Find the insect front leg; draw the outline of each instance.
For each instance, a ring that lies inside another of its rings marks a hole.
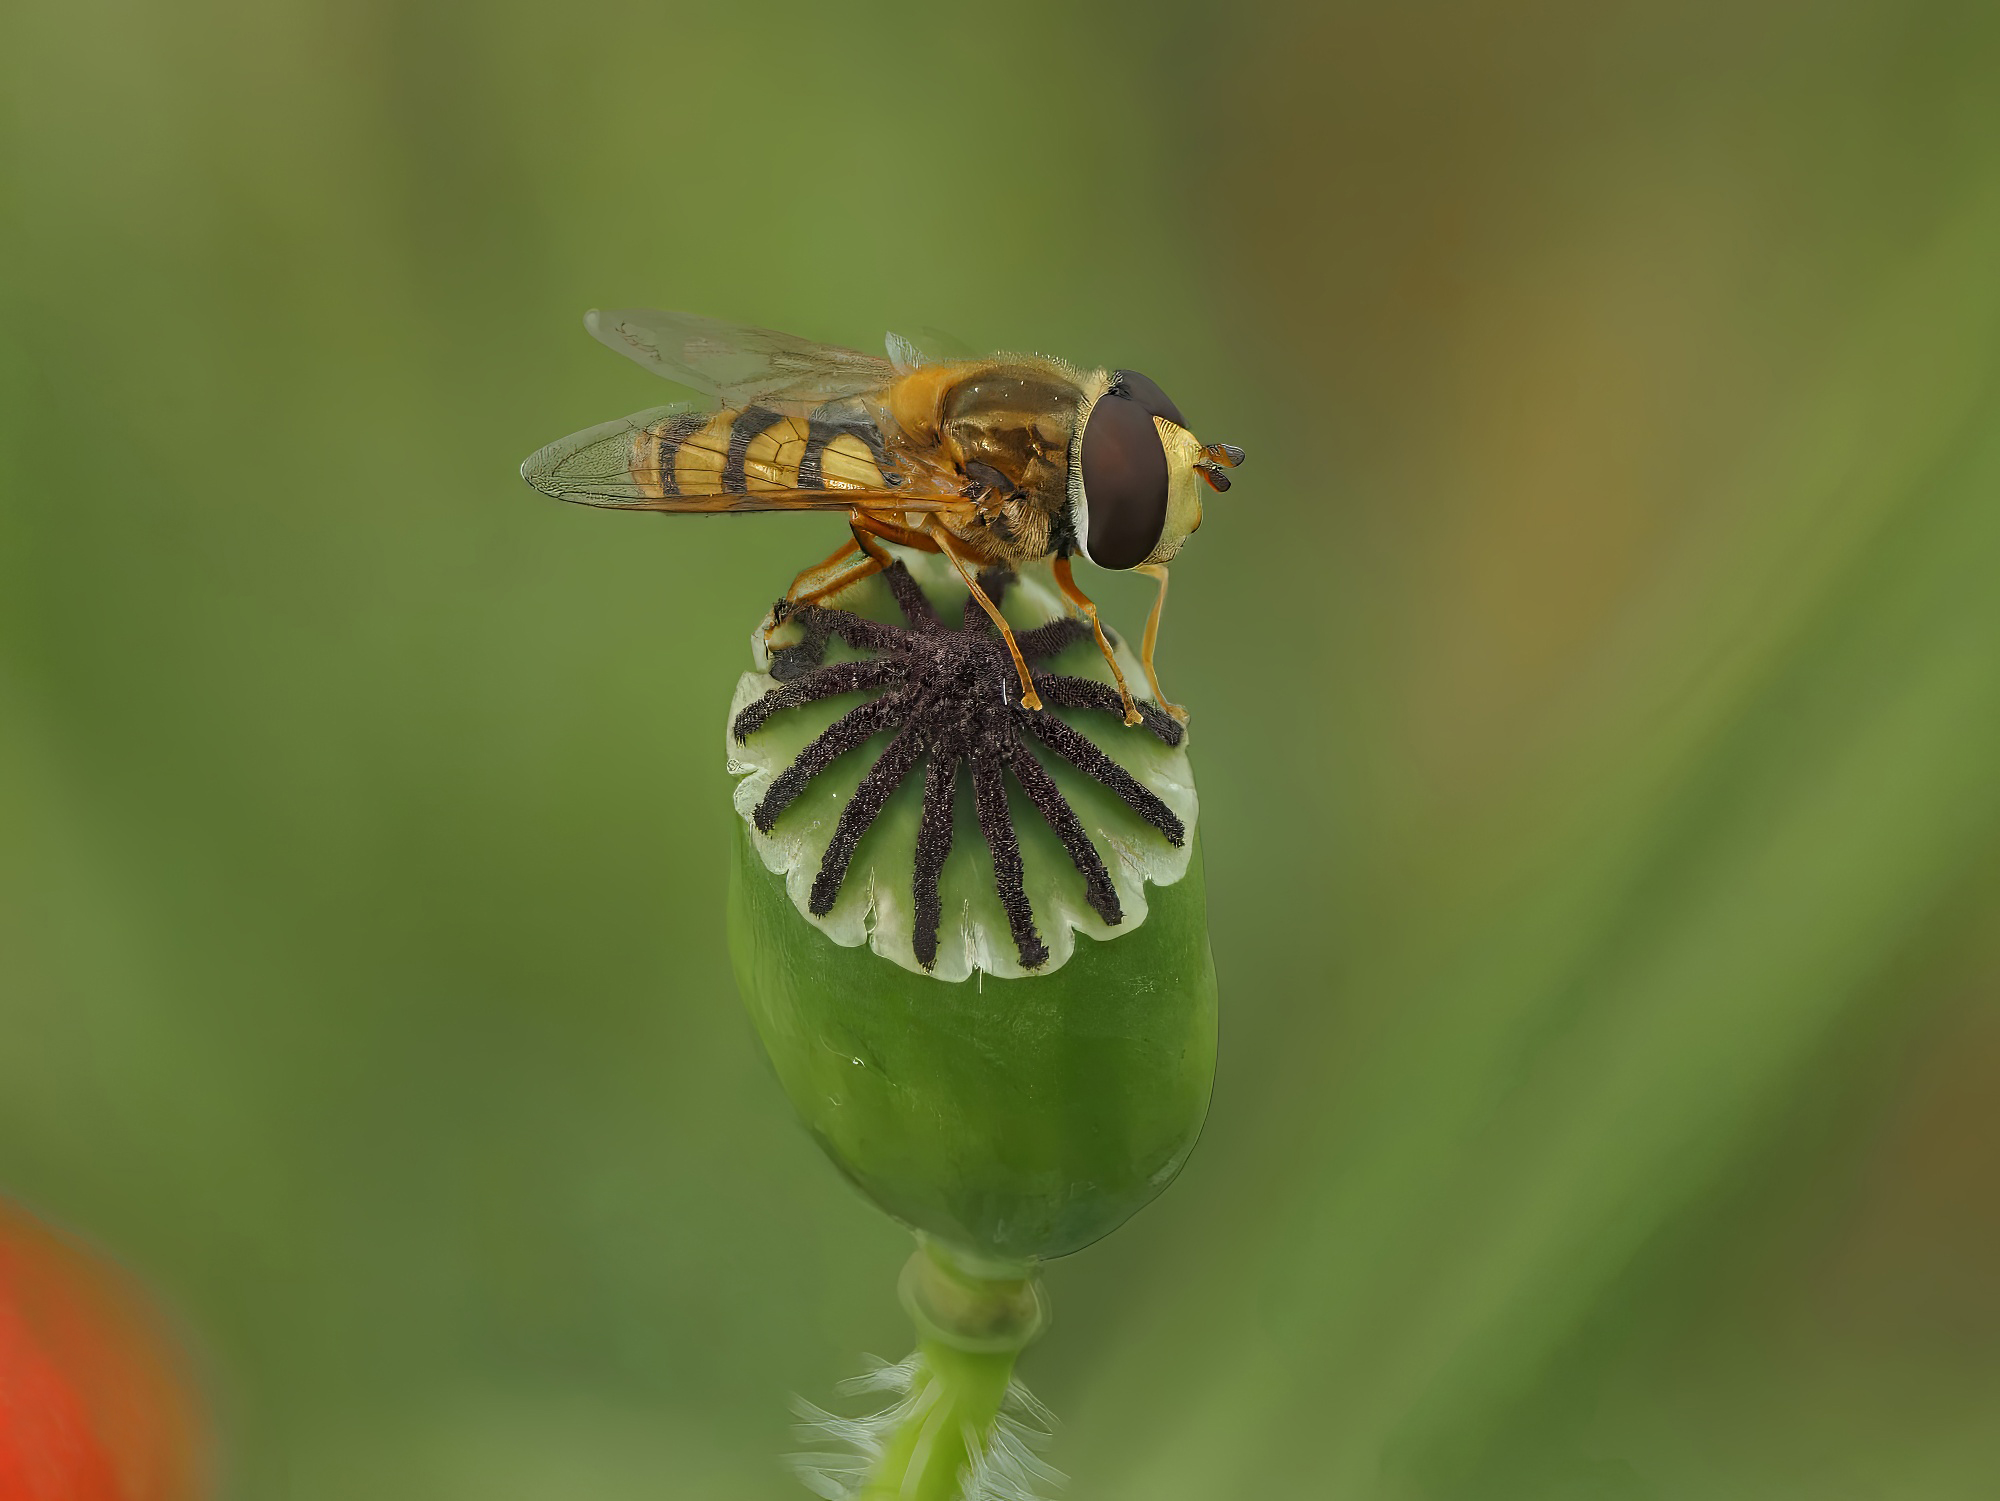
[[[1142,641],[1141,660],[1154,698],[1161,708],[1183,724],[1189,717],[1186,709],[1167,700],[1158,682],[1154,662],[1158,633],[1168,589],[1169,575],[1166,565],[1140,564],[1134,571],[1158,580],[1159,588],[1145,627]]]
[[[1125,725],[1132,726],[1141,723],[1142,719],[1100,622],[1097,608],[1075,583],[1069,557],[1063,556],[1055,560],[1052,570],[1060,587],[1068,600],[1090,622],[1102,656],[1110,667],[1123,705]]]

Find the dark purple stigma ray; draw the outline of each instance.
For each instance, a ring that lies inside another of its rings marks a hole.
[[[916,958],[927,971],[935,966],[942,912],[938,885],[954,840],[955,804],[958,758],[949,752],[932,751],[926,773],[922,812],[917,836],[912,889],[914,912],[912,945]]]
[[[1061,842],[1085,882],[1087,902],[1108,925],[1116,926],[1122,922],[1122,908],[1110,875],[1079,820],[1053,779],[1025,745],[1017,740],[1008,745],[1008,763],[1023,791]]]
[[[773,713],[841,694],[891,685],[900,676],[898,663],[891,656],[831,664],[795,680],[749,705],[738,715],[731,730],[738,743],[744,743]]]
[[[942,630],[943,621],[907,568],[900,562],[882,571],[881,575],[910,627],[919,631]]]
[[[804,748],[789,768],[773,780],[752,816],[760,831],[769,834],[779,814],[802,793],[808,783],[840,756],[862,745],[873,735],[900,722],[910,707],[901,693],[893,693],[865,703],[850,711]]]
[[[1037,691],[1047,704],[1059,707],[1098,710],[1122,715],[1123,705],[1115,686],[1093,679],[1064,675],[1035,673],[1033,677]],[[1137,699],[1136,704],[1144,724],[1157,738],[1170,747],[1177,747],[1185,737],[1183,725],[1150,702]]]
[[[1092,633],[1088,623],[1075,617],[1064,617],[1028,631],[1016,633],[1016,640],[1025,658],[1032,662],[1056,656],[1078,642],[1089,637]]]
[[[847,611],[808,605],[789,608],[777,617],[781,623],[799,622],[803,633],[801,642],[772,651],[769,671],[780,683],[793,682],[820,668],[828,641],[836,637],[854,648],[890,652],[900,650],[911,630],[865,618]]]
[[[1035,968],[1046,962],[1050,954],[1035,926],[1031,904],[1025,893],[1023,864],[1008,804],[1003,771],[992,759],[975,757],[972,766],[975,810],[990,853],[997,894],[1006,913],[1023,968]]]
[[[1092,742],[1063,721],[1048,713],[1015,709],[1016,719],[1071,765],[1103,784],[1177,847],[1185,842],[1185,830],[1180,820],[1162,800]]]
[[[924,750],[924,741],[915,724],[903,728],[862,779],[843,810],[825,852],[810,894],[809,911],[823,917],[832,909],[853,854],[862,837],[874,823],[891,794],[899,787]]]
[[[960,765],[970,767],[977,819],[992,859],[994,880],[1023,968],[1039,968],[1050,955],[1036,927],[1006,785],[1009,772],[1052,831],[1083,878],[1087,903],[1110,925],[1122,922],[1122,909],[1106,866],[1054,778],[1029,747],[1027,735],[1111,791],[1177,846],[1186,839],[1182,823],[1162,801],[1094,743],[1052,713],[1025,711],[1018,704],[1018,681],[998,634],[977,602],[968,599],[959,630],[948,629],[905,567],[899,562],[882,574],[908,625],[892,626],[842,610],[781,604],[776,618],[798,622],[803,640],[772,655],[771,674],[781,684],[739,713],[731,728],[739,742],[761,729],[773,714],[846,693],[887,690],[839,718],[773,780],[751,817],[768,834],[784,810],[833,762],[884,730],[898,731],[850,796],[827,846],[809,898],[809,911],[822,916],[832,909],[859,846],[919,759],[928,759],[912,876],[914,956],[926,970],[935,966],[942,920],[940,881],[954,842],[955,791]],[[1036,687],[1050,706],[1122,714],[1121,700],[1112,686],[1082,677],[1036,673]],[[1018,634],[1017,640],[1030,660],[1051,658],[1092,634],[1088,623],[1069,616]],[[1151,703],[1140,703],[1142,723],[1156,738],[1171,746],[1182,742],[1182,726]],[[824,664],[825,648],[835,639],[877,655],[863,661]],[[980,585],[998,605],[1014,576],[990,569],[980,576]]]

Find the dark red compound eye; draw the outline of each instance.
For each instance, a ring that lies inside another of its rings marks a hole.
[[[1150,415],[1162,417],[1178,426],[1187,427],[1179,409],[1156,382],[1136,371],[1121,370],[1114,372],[1114,390],[1126,395]]]
[[[1092,562],[1109,569],[1131,569],[1144,561],[1161,539],[1166,522],[1169,482],[1168,460],[1151,412],[1138,400],[1114,388],[1097,401],[1086,423],[1081,448],[1081,476],[1087,512],[1086,550]],[[1149,381],[1144,384],[1156,393],[1159,389]],[[1176,420],[1171,410],[1160,414]]]

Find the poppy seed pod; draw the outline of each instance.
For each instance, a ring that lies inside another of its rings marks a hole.
[[[763,868],[747,835],[739,833],[731,896],[731,939],[738,983],[778,1077],[804,1123],[837,1166],[886,1213],[954,1248],[985,1259],[1023,1263],[1065,1255],[1115,1229],[1171,1182],[1194,1145],[1207,1104],[1215,1057],[1215,987],[1206,941],[1199,858],[1179,884],[1157,894],[1146,922],[1127,941],[1085,944],[1052,976],[943,982],[888,964],[864,947],[843,948],[799,919],[779,878]]]
[[[975,1496],[979,1466],[1013,1465],[1011,1484],[1025,1490],[1035,1475],[1033,1401],[1010,1382],[1012,1359],[1045,1322],[1034,1266],[1107,1235],[1165,1188],[1193,1150],[1208,1103],[1215,1061],[1217,1011],[1186,737],[1182,724],[1150,704],[1130,727],[1087,625],[1068,616],[1050,581],[991,572],[980,579],[1013,625],[1045,709],[1027,710],[1001,639],[940,560],[915,555],[843,597],[845,608],[795,607],[778,642],[740,682],[726,731],[738,813],[728,919],[737,984],[775,1071],[800,1118],[844,1175],[920,1238],[902,1289],[920,1336],[919,1355],[868,1380],[897,1395],[871,1451],[852,1421],[813,1412],[817,1431],[856,1440],[865,1453],[844,1479],[816,1459],[807,1479],[826,1496],[869,1496],[890,1469],[903,1496]],[[957,1460],[927,1455],[944,1480],[910,1474],[896,1414],[914,1403],[957,1403],[952,1429],[969,1435]]]

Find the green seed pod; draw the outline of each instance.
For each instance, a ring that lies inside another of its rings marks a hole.
[[[1014,1355],[1045,1322],[1034,1266],[1107,1235],[1165,1188],[1191,1153],[1205,1115],[1215,1064],[1217,1011],[1190,771],[1182,726],[1150,703],[1130,728],[1087,625],[1068,617],[1049,582],[985,575],[1032,664],[1044,710],[1026,710],[1004,645],[940,561],[917,556],[844,596],[850,610],[800,609],[786,625],[795,639],[743,677],[731,709],[727,738],[738,813],[729,904],[730,945],[739,989],[782,1086],[816,1142],[874,1203],[919,1234],[903,1295],[921,1336],[919,1354],[872,1383],[901,1396],[851,1485],[809,1466],[811,1482],[827,1496],[980,1494],[935,1486],[916,1471],[1011,1464],[1015,1486],[1034,1478],[1033,1426],[1007,1425],[1035,1404],[1008,1381]],[[957,1403],[951,1430],[970,1434],[951,1463],[909,1439],[906,1408]],[[815,1412],[818,1428],[853,1438],[860,1428]],[[1128,681],[1145,681],[1121,644]]]
[[[1035,757],[1110,879],[1093,881],[1005,757],[1031,755],[1032,730],[991,750],[975,732],[968,761],[1002,760],[1028,927],[1010,910],[978,809],[984,766],[962,767],[949,791],[949,853],[937,875],[934,948],[917,928],[925,800],[941,748],[911,745],[911,722],[892,719],[759,819],[840,723],[896,698],[898,681],[879,674],[869,693],[805,700],[814,673],[793,663],[788,685],[767,673],[746,673],[731,712],[731,768],[741,773],[730,906],[731,946],[739,988],[787,1095],[827,1155],[882,1209],[906,1224],[979,1259],[1018,1263],[1067,1254],[1110,1232],[1167,1185],[1193,1148],[1207,1105],[1215,1060],[1216,998],[1186,748],[1178,725],[1160,715],[1134,728],[1103,708],[1044,708],[1131,775],[1115,790],[1054,753]],[[1034,713],[1001,701],[1006,661],[991,630],[932,632],[977,647],[993,669],[958,686],[984,698],[1001,726]],[[1033,649],[1033,629],[1064,618],[1052,593],[1028,579],[1005,593],[1011,621]],[[848,840],[841,825],[883,765],[904,771],[863,834]],[[1063,631],[1074,639],[1047,661],[1057,676],[1093,682],[1102,662],[1086,632]],[[890,587],[876,584],[855,605],[879,630],[896,607]],[[828,851],[852,850],[828,903]],[[841,655],[850,669],[890,659],[864,646]],[[959,712],[930,692],[924,712]],[[818,670],[845,687],[838,660]]]
[[[886,1213],[958,1249],[1018,1262],[1067,1255],[1115,1229],[1167,1185],[1195,1144],[1206,1107],[1215,1059],[1216,1000],[1198,856],[1180,883],[1159,893],[1144,925],[1126,941],[1081,945],[1068,964],[1049,977],[942,982],[887,964],[864,947],[843,948],[799,920],[779,877],[763,868],[747,835],[738,834],[731,890],[731,944],[738,984],[782,1084],[805,1125],[840,1169]]]

